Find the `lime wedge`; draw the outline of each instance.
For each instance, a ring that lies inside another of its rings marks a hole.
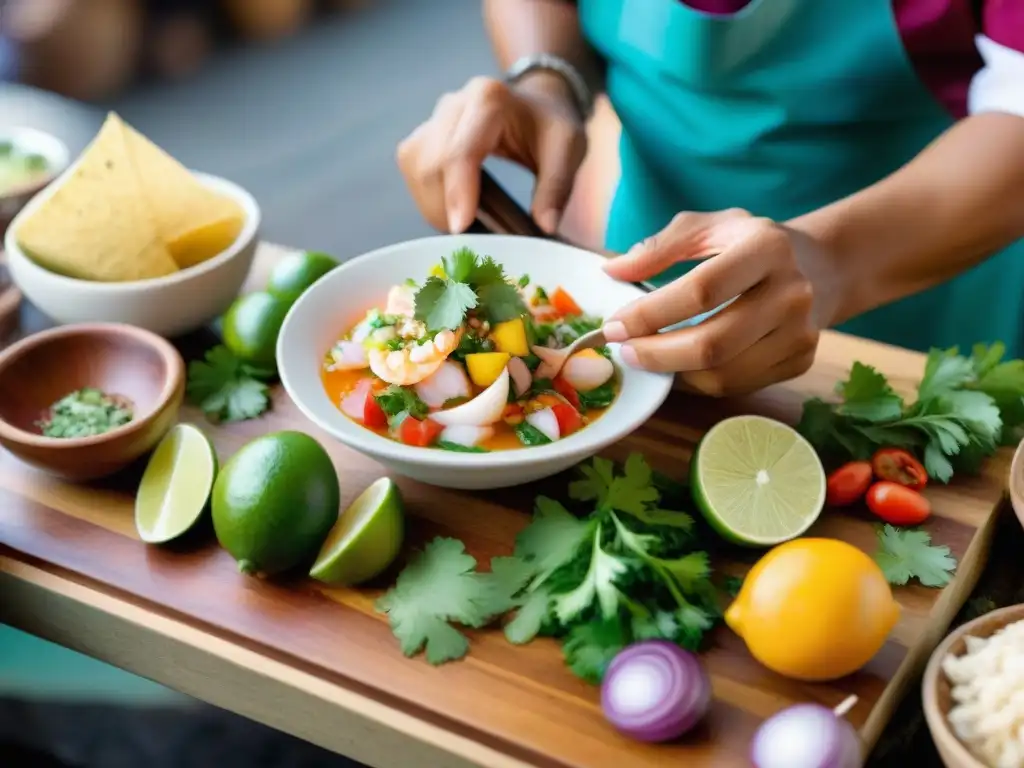
[[[707,432],[696,448],[691,464],[691,482],[694,501],[712,527],[728,541],[747,546],[771,546],[803,534],[817,519],[823,507],[826,490],[826,476],[820,460],[810,443],[788,425],[761,416],[743,415],[723,420]]]
[[[341,515],[326,539],[310,571],[311,578],[333,585],[352,585],[364,582],[381,573],[396,559],[404,537],[404,505],[398,488],[391,479],[385,477],[376,481],[363,491]]]
[[[135,507],[135,524],[141,539],[148,543],[165,543],[186,533],[199,519],[206,508],[217,472],[217,456],[212,444],[199,428],[190,424],[176,424],[160,442],[149,460],[138,490]]]

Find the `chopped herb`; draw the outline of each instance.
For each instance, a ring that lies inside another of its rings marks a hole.
[[[528,422],[524,421],[515,426],[515,434],[522,444],[526,446],[537,446],[551,443],[551,440],[538,429]]]
[[[528,286],[530,282],[529,275],[523,274],[516,283],[519,288],[524,288]]]
[[[208,351],[203,361],[193,361],[189,364],[187,391],[190,401],[201,409],[209,419],[225,422],[233,422],[256,418],[266,411],[270,405],[268,381],[273,376],[272,372],[255,367],[240,360],[226,347],[218,345]]]
[[[541,287],[537,286],[535,290],[534,297],[536,304],[545,303],[549,302],[549,297],[545,290]]]
[[[506,276],[502,267],[490,257],[481,258],[467,248],[461,248],[442,260],[445,277],[431,276],[415,295],[415,316],[431,330],[456,329],[463,323],[469,310],[476,308],[482,317],[492,323],[498,323],[525,315],[527,311],[517,288]]]
[[[903,586],[916,577],[923,586],[940,588],[948,584],[957,564],[948,546],[931,545],[931,534],[919,529],[899,529],[887,524],[877,529],[878,550],[875,559],[890,584]]]
[[[555,390],[551,379],[545,378],[538,378],[533,380],[530,392],[535,395],[545,392],[555,392]]]
[[[602,346],[596,347],[593,350],[603,357],[610,360],[612,356],[611,353],[610,347],[606,346]]]
[[[597,388],[590,390],[578,393],[580,404],[580,409],[584,411],[595,409],[607,408],[614,401],[615,395],[614,384],[610,381]]]
[[[418,419],[424,418],[429,412],[429,408],[418,396],[413,390],[396,385],[392,385],[374,396],[378,404],[388,417],[395,417],[402,413],[406,413]]]
[[[730,576],[723,579],[722,586],[723,591],[727,594],[734,597],[738,594],[743,584],[743,579],[739,577]]]
[[[450,398],[442,403],[442,409],[446,409],[455,407],[469,401],[471,398],[464,396],[457,396],[459,397]]]
[[[581,336],[602,327],[603,323],[602,318],[594,316],[579,315],[565,318],[564,323],[575,332],[576,337]]]
[[[489,352],[494,351],[494,343],[489,339],[484,339],[472,333],[466,332],[461,338],[458,346],[452,355],[453,359],[463,363],[466,356],[470,354]]]
[[[394,338],[387,341],[385,345],[385,348],[391,351],[398,351],[404,348],[405,344],[404,340],[400,338]]]
[[[531,353],[521,358],[531,372],[536,370],[539,366],[541,362],[540,358],[534,354]]]
[[[440,449],[454,452],[467,453],[485,453],[490,452],[486,449],[478,446],[467,446],[449,441],[443,440],[439,440],[433,445]]]
[[[556,326],[552,323],[544,323],[532,322],[528,324],[531,338],[531,346],[547,346],[550,339],[555,334]]]
[[[106,394],[99,389],[86,387],[70,393],[59,400],[50,407],[47,417],[36,423],[44,436],[56,438],[79,438],[100,435],[129,423],[133,417],[132,411],[121,399]]]

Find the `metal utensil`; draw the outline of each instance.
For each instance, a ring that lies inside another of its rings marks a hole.
[[[556,349],[540,346],[532,346],[532,350],[541,360],[541,364],[536,368],[535,377],[541,379],[552,379],[558,375],[565,363],[574,353],[586,349],[592,349],[603,346],[607,343],[603,330],[599,328],[581,336],[564,348]]]

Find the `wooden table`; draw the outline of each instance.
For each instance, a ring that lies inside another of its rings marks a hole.
[[[747,741],[761,719],[791,703],[814,699],[832,706],[853,692],[861,699],[849,716],[869,747],[874,744],[906,689],[976,582],[989,546],[1009,462],[1005,453],[988,462],[982,475],[928,491],[937,514],[927,525],[937,543],[949,545],[960,562],[957,578],[943,591],[912,587],[896,589],[904,616],[885,647],[862,672],[827,686],[785,681],[758,666],[729,631],[719,630],[705,659],[713,675],[716,702],[706,725],[684,744],[657,747],[637,745],[619,737],[600,717],[595,689],[572,677],[549,640],[512,648],[494,631],[475,632],[467,660],[438,668],[401,656],[383,618],[373,611],[374,590],[327,589],[304,582],[276,583],[241,577],[228,556],[208,542],[173,548],[148,548],[137,540],[131,513],[133,476],[90,487],[77,487],[41,476],[0,452],[0,620],[375,766],[523,768],[527,766],[591,767],[654,766],[665,762],[714,767],[742,764]],[[828,394],[855,359],[876,365],[902,390],[912,389],[922,366],[922,356],[830,332],[824,338],[815,367],[805,377],[747,398],[713,403],[674,395],[647,425],[607,453],[615,459],[641,450],[658,470],[682,478],[695,440],[714,422],[732,413],[753,412],[793,421],[805,396]],[[456,535],[480,559],[509,552],[537,488],[470,495],[399,480],[410,511],[412,544],[436,534]],[[223,459],[255,435],[283,428],[300,428],[320,437],[336,461],[346,502],[384,471],[380,466],[318,434],[279,391],[273,411],[261,420],[209,430]],[[872,522],[862,514],[830,512],[812,530],[873,551]],[[260,287],[279,250],[266,247],[260,253],[250,286]],[[182,417],[203,424],[200,414],[188,409]],[[734,562],[722,568],[740,574],[745,566]]]

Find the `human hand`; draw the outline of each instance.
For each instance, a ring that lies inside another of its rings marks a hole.
[[[624,307],[605,322],[605,336],[611,341],[625,342],[620,351],[626,364],[654,371],[675,372],[683,388],[716,397],[750,392],[805,373],[813,363],[820,331],[831,324],[841,283],[831,253],[807,234],[736,209],[714,213],[681,213],[662,231],[606,264],[606,272],[616,279],[633,282],[648,279],[680,261],[707,259],[684,276]],[[700,324],[663,333],[658,330],[719,308],[735,296],[736,300]]]
[[[568,86],[549,73],[536,73],[512,87],[492,78],[476,77],[459,91],[441,96],[431,117],[398,145],[397,161],[422,215],[436,230],[462,232],[471,224],[479,207],[480,173],[485,158],[495,155],[518,163],[537,175],[531,214],[547,233],[554,234],[569,197],[576,173],[586,153],[586,136],[581,118],[575,113]]]

